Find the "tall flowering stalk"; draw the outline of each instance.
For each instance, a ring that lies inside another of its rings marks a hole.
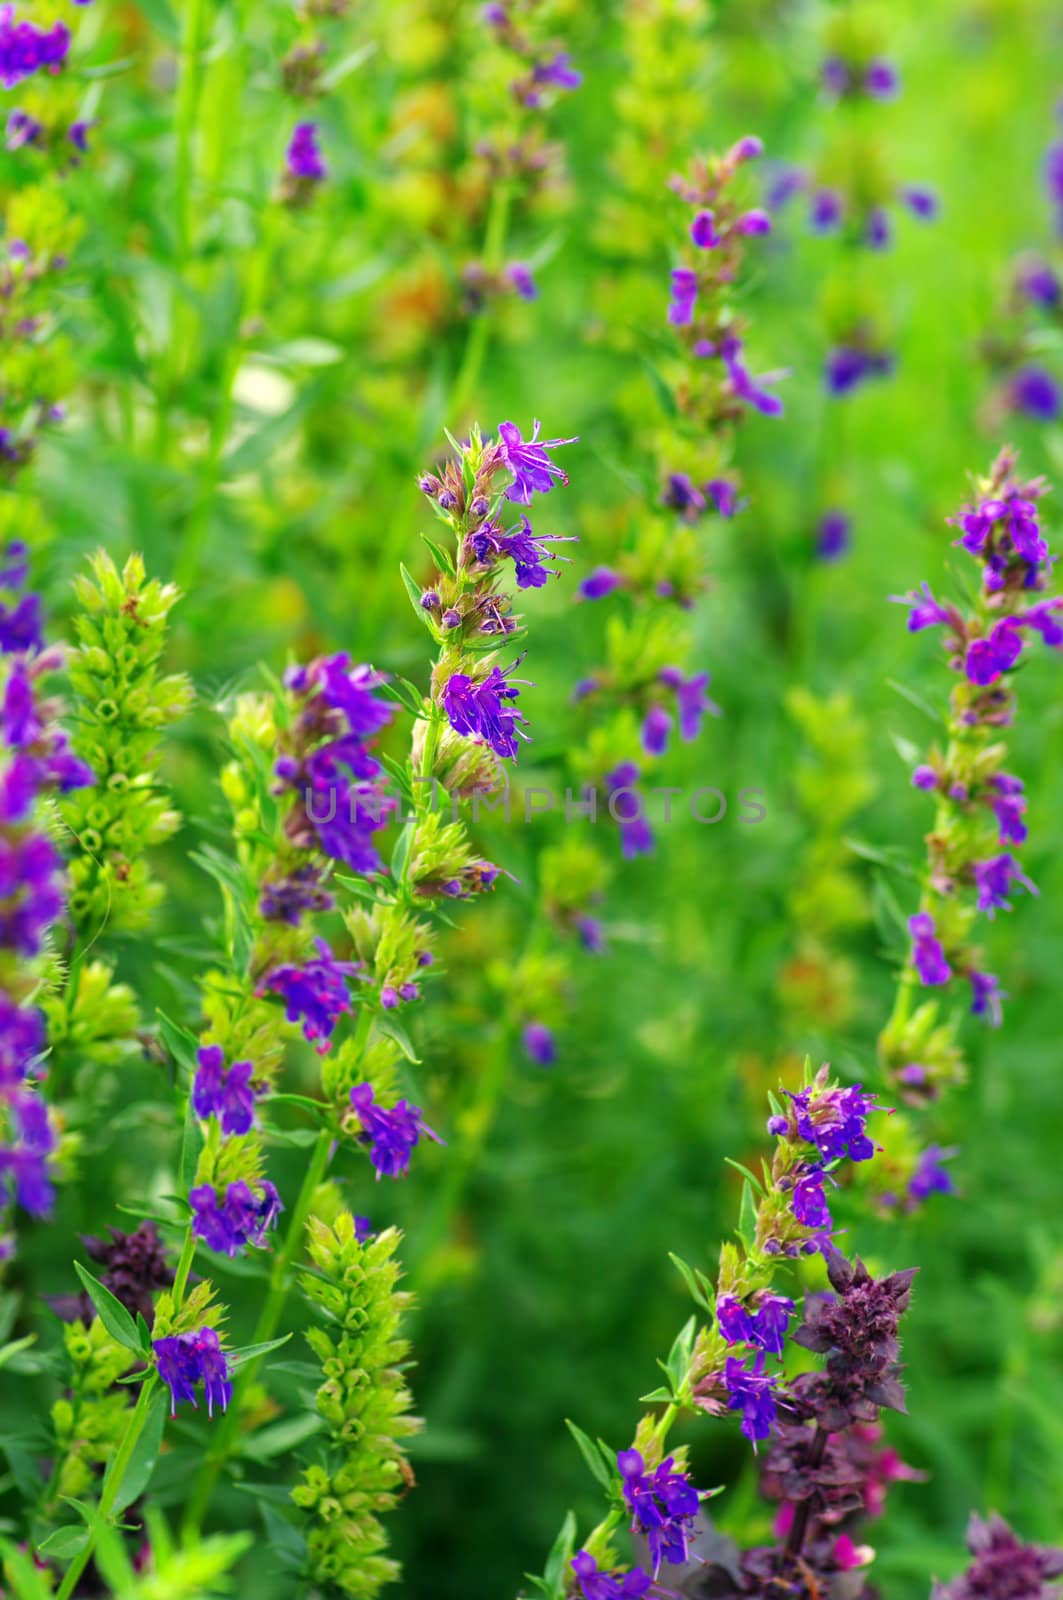
[[[367,1156],[377,1179],[404,1177],[418,1145],[440,1137],[397,1087],[397,1061],[417,1061],[400,1013],[418,1001],[438,936],[430,912],[492,889],[500,869],[479,857],[462,822],[435,804],[439,788],[455,799],[495,787],[502,761],[515,758],[523,726],[512,662],[499,664],[498,641],[511,645],[521,629],[503,585],[510,570],[521,588],[544,582],[550,546],[533,534],[524,506],[565,478],[550,453],[561,442],[524,439],[515,424],[502,423],[495,441],[473,434],[441,476],[427,474],[421,485],[453,535],[450,549],[431,543],[440,565],[431,589],[421,592],[405,574],[411,601],[440,646],[429,697],[420,703],[405,687],[399,696],[416,717],[406,770],[373,754],[371,745],[395,717],[384,676],[334,655],[288,671],[284,696],[248,697],[231,725],[235,759],[223,778],[236,818],[240,873],[216,857],[207,860],[226,892],[229,972],[207,982],[208,1029],[195,1056],[189,1114],[201,1127],[202,1144],[189,1193],[193,1216],[185,1241],[232,1254],[269,1245],[282,1201],[262,1168],[270,1096],[292,1030],[297,1026],[321,1057],[322,1100],[307,1105],[320,1129],[285,1233],[277,1247],[253,1342],[267,1345],[279,1325],[308,1217],[338,1142]],[[239,1428],[240,1408],[260,1364],[255,1358],[245,1368],[190,1499],[186,1525],[196,1531]],[[386,871],[375,840],[402,799],[408,813]],[[341,953],[316,930],[344,898],[343,925],[351,949]],[[400,795],[387,793],[387,774],[397,777]]]
[[[42,982],[55,981],[52,938],[66,911],[65,867],[55,841],[53,798],[94,783],[93,772],[75,756],[58,720],[60,705],[45,694],[45,680],[62,665],[62,653],[44,645],[40,597],[23,591],[29,574],[25,548],[8,545],[0,578],[10,599],[0,617],[2,692],[0,703],[0,822],[4,866],[0,923],[0,1213],[8,1223],[15,1208],[36,1217],[48,1216],[54,1203],[53,1170],[60,1135],[42,1090],[47,1043],[44,1017],[36,1001]],[[0,1232],[0,1261],[13,1253],[13,1239]]]
[[[883,1491],[876,1437],[866,1437],[883,1408],[903,1408],[897,1328],[909,1300],[912,1270],[875,1279],[859,1260],[849,1261],[836,1246],[827,1190],[848,1163],[870,1160],[876,1151],[866,1127],[875,1102],[858,1087],[839,1088],[824,1067],[773,1104],[768,1129],[777,1138],[773,1159],[761,1178],[746,1174],[736,1243],[722,1246],[717,1281],[674,1257],[699,1309],[679,1334],[662,1366],[667,1384],[643,1398],[665,1409],[644,1415],[630,1447],[615,1453],[573,1428],[581,1452],[612,1503],[608,1515],[580,1542],[572,1521],[563,1530],[540,1588],[546,1596],[580,1595],[589,1600],[672,1592],[685,1576],[714,1563],[700,1551],[708,1527],[702,1507],[707,1495],[692,1482],[685,1447],[669,1448],[669,1434],[680,1415],[735,1416],[754,1449],[765,1444],[764,1477],[783,1504],[775,1543],[720,1560],[718,1575],[728,1593],[757,1595],[787,1591],[812,1597],[833,1574],[868,1565],[874,1552],[856,1549],[841,1520],[875,1508],[872,1494]],[[808,1254],[823,1255],[831,1292],[809,1291],[799,1313],[791,1263]],[[825,1357],[824,1367],[786,1379],[787,1353],[794,1344]],[[630,1529],[634,1565],[623,1557],[616,1541],[625,1524]]]
[[[895,1007],[879,1043],[882,1066],[909,1100],[926,1103],[964,1075],[956,1018],[944,1017],[936,994],[922,999],[922,990],[946,993],[955,982],[966,985],[970,1011],[991,1026],[1000,1025],[1003,996],[998,978],[986,971],[975,941],[977,918],[1011,910],[1015,894],[1038,892],[1018,860],[1028,835],[1023,781],[1007,769],[1007,732],[1015,713],[1014,673],[1033,643],[1063,648],[1062,599],[1051,595],[1052,557],[1040,522],[1044,480],[1022,481],[1014,451],[1004,449],[985,478],[976,480],[974,500],[953,520],[960,533],[956,543],[979,567],[978,590],[968,598],[939,602],[926,584],[907,598],[910,632],[939,627],[956,682],[951,697],[944,745],[935,745],[911,773],[914,786],[935,800],[921,901],[907,924],[911,948],[900,976]]]

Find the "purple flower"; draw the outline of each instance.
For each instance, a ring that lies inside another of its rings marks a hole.
[[[783,402],[764,387],[762,382],[753,378],[741,360],[741,344],[736,338],[726,339],[720,351],[736,397],[744,401],[762,414],[769,416],[780,416],[784,414]]]
[[[508,421],[500,424],[498,430],[504,460],[514,477],[514,483],[505,490],[506,499],[524,505],[530,505],[533,493],[547,493],[553,488],[556,481],[568,485],[568,476],[549,458],[548,451],[576,442],[577,438],[548,440],[539,440],[540,421],[535,420],[532,438],[524,440],[517,425]]]
[[[641,740],[644,751],[651,756],[660,756],[665,753],[672,724],[672,719],[668,712],[662,707],[654,705],[650,707],[642,723]]]
[[[197,1070],[193,1081],[192,1102],[197,1116],[203,1121],[212,1116],[220,1120],[222,1132],[225,1136],[247,1134],[253,1125],[255,1092],[251,1084],[253,1066],[250,1061],[236,1061],[225,1071],[223,1050],[217,1044],[200,1048],[197,1054]]]
[[[697,273],[692,269],[679,267],[672,270],[671,277],[671,296],[668,313],[668,320],[671,325],[678,327],[691,325],[698,289]]]
[[[320,1041],[315,1046],[319,1054],[326,1053],[338,1018],[352,1009],[346,979],[359,970],[359,963],[335,961],[326,940],[316,938],[318,958],[299,966],[287,964],[276,968],[266,975],[256,993],[261,995],[268,991],[278,994],[285,1000],[287,1021],[301,1023],[304,1036],[310,1042]]]
[[[839,225],[842,215],[842,205],[840,197],[835,191],[821,188],[814,191],[810,199],[809,223],[814,232],[821,233],[829,232]]]
[[[55,1150],[56,1139],[47,1106],[37,1094],[9,1089],[7,1096],[16,1141],[13,1147],[0,1146],[0,1197],[12,1199],[30,1215],[44,1217],[50,1213],[54,1204],[54,1192],[49,1171],[49,1158]]]
[[[595,600],[605,597],[616,589],[621,583],[621,577],[612,569],[605,566],[598,566],[580,583],[579,592],[584,599]]]
[[[794,1303],[790,1298],[768,1293],[761,1299],[752,1321],[753,1339],[763,1350],[780,1358],[783,1354],[784,1342],[789,1323],[795,1309]]]
[[[193,1233],[210,1248],[233,1258],[249,1245],[259,1248],[265,1247],[267,1233],[275,1224],[282,1207],[277,1190],[268,1180],[257,1180],[260,1193],[256,1194],[243,1179],[228,1183],[223,1196],[211,1184],[202,1184],[189,1191],[189,1202],[193,1211]]]
[[[869,63],[864,74],[864,89],[871,98],[882,100],[891,98],[899,92],[899,80],[897,72],[893,65],[883,58],[876,58]]]
[[[942,1150],[938,1145],[931,1145],[921,1152],[908,1185],[907,1194],[909,1201],[916,1205],[925,1202],[932,1193],[949,1194],[955,1192],[955,1186],[950,1174],[942,1163],[956,1152]]]
[[[832,1221],[824,1192],[825,1175],[821,1169],[812,1167],[805,1170],[794,1182],[791,1201],[793,1214],[798,1222],[805,1227],[820,1230],[830,1229]]]
[[[683,513],[686,521],[695,522],[705,509],[707,504],[705,494],[695,486],[689,475],[682,473],[673,473],[668,476],[661,503]]]
[[[1001,991],[999,981],[994,975],[971,969],[967,974],[972,990],[972,999],[971,1012],[975,1015],[985,1016],[990,1025],[1000,1027],[1002,1020],[1002,1001],[1005,997]]]
[[[333,903],[332,897],[322,887],[319,869],[311,863],[293,869],[287,877],[263,883],[259,905],[260,914],[267,920],[282,921],[293,926],[298,926],[304,911],[322,911],[330,909]]]
[[[690,236],[695,246],[702,249],[712,248],[721,242],[720,237],[715,231],[713,211],[707,209],[703,209],[698,211],[690,227]]]
[[[55,72],[65,63],[70,43],[70,31],[63,22],[57,22],[48,30],[43,30],[26,20],[16,21],[14,4],[0,5],[0,86],[8,90],[43,69]]]
[[[355,1237],[359,1243],[365,1243],[374,1236],[371,1219],[365,1215],[354,1214]]]
[[[518,752],[517,736],[527,738],[519,726],[527,721],[515,707],[506,703],[518,699],[520,690],[510,684],[505,674],[513,668],[501,669],[495,665],[483,679],[474,680],[464,673],[453,673],[443,686],[440,698],[444,711],[454,731],[486,744],[500,757],[515,760]]]
[[[590,916],[583,916],[577,919],[576,928],[583,949],[589,953],[597,955],[603,954],[605,950],[605,937],[601,921],[597,918]]]
[[[522,1034],[522,1042],[529,1059],[537,1065],[545,1067],[552,1066],[557,1059],[557,1047],[554,1035],[548,1027],[538,1022],[530,1022],[524,1028]]]
[[[893,361],[889,353],[872,351],[858,346],[840,345],[832,350],[828,357],[825,372],[826,384],[830,392],[840,396],[851,392],[868,378],[887,375],[892,369]]]
[[[177,1405],[186,1400],[196,1405],[195,1386],[202,1382],[210,1416],[216,1404],[224,1411],[232,1399],[232,1386],[226,1354],[222,1349],[216,1331],[207,1326],[194,1333],[167,1336],[152,1341],[159,1377],[171,1392],[171,1415],[175,1414]]]
[[[913,216],[920,220],[933,220],[938,215],[939,207],[938,197],[933,190],[922,186],[906,186],[901,191],[901,199]]]
[[[1016,276],[1016,284],[1019,290],[1031,303],[1050,308],[1058,304],[1060,298],[1061,288],[1059,279],[1050,265],[1043,261],[1036,260],[1021,266]]]
[[[998,821],[1001,844],[1020,845],[1026,841],[1029,832],[1023,817],[1027,808],[1022,780],[1010,774],[1000,773],[990,778],[988,787],[993,791],[994,797],[989,803]]]
[[[709,672],[701,672],[685,680],[680,669],[673,666],[662,668],[659,674],[660,681],[675,691],[681,738],[685,742],[691,742],[698,737],[703,718],[706,713],[716,716],[722,716],[720,708],[703,692],[711,680]]]
[[[550,535],[535,536],[526,515],[522,514],[519,523],[507,533],[496,524],[486,523],[468,537],[468,545],[480,565],[490,566],[496,558],[507,557],[513,560],[518,588],[542,587],[550,575],[559,576],[557,570],[547,564],[552,560],[566,559],[547,549],[551,542],[573,542],[575,536]]]
[[[571,65],[571,55],[567,52],[560,52],[548,60],[538,63],[534,66],[532,75],[535,82],[563,89],[574,89],[579,87],[583,82],[582,74]]]
[[[922,983],[927,986],[940,986],[948,983],[952,976],[952,970],[945,956],[942,946],[937,938],[933,917],[928,913],[922,912],[910,917],[908,927],[913,940],[912,961]]]
[[[532,301],[537,298],[538,292],[531,270],[525,263],[515,262],[505,268],[505,275],[517,295],[528,301]]]
[[[651,1576],[638,1568],[608,1572],[599,1569],[596,1561],[585,1549],[573,1556],[570,1564],[584,1600],[641,1600],[652,1584]]]
[[[308,121],[296,124],[286,154],[286,169],[291,178],[304,183],[314,184],[325,179],[328,169],[321,152],[318,140],[318,130],[316,124]]]
[[[976,862],[973,868],[974,878],[978,893],[977,908],[993,918],[997,909],[1012,910],[1011,905],[1007,898],[1013,884],[1035,895],[1039,892],[1022,870],[1011,854],[1005,853],[981,862]]]
[[[888,247],[891,235],[890,216],[883,207],[873,207],[868,214],[865,233],[865,241],[869,248],[879,250]]]
[[[876,1148],[866,1133],[867,1118],[878,1108],[872,1095],[866,1094],[857,1083],[848,1087],[823,1090],[816,1086],[799,1091],[786,1091],[792,1104],[799,1135],[808,1142],[814,1144],[825,1161],[846,1157],[856,1162],[870,1159]]]
[[[444,1142],[424,1121],[420,1109],[401,1098],[391,1110],[376,1104],[372,1084],[361,1083],[350,1090],[350,1101],[362,1126],[361,1142],[370,1147],[370,1158],[378,1176],[401,1177],[407,1173],[412,1152],[424,1134],[439,1143]]]
[[[826,561],[837,560],[847,553],[851,539],[851,520],[847,514],[836,509],[825,512],[818,525],[816,541],[816,552],[819,558]]]
[[[923,791],[928,791],[936,789],[939,783],[938,775],[934,768],[926,764],[920,764],[913,771],[911,781],[913,786]]]
[[[896,597],[899,603],[910,606],[910,613],[907,624],[908,631],[917,632],[931,626],[944,625],[955,626],[957,619],[955,613],[949,608],[938,603],[934,598],[928,583],[924,582],[919,589],[903,597]]]
[[[1009,384],[1008,396],[1011,407],[1036,421],[1043,422],[1053,422],[1060,414],[1061,400],[1060,387],[1055,378],[1043,367],[1028,365],[1019,370]]]
[[[986,638],[973,640],[967,648],[964,665],[966,674],[970,682],[983,687],[992,684],[1015,665],[1021,655],[1023,646],[1018,619],[1007,618],[995,624]]]
[[[622,853],[625,859],[632,859],[638,855],[652,853],[655,842],[653,832],[642,810],[641,798],[636,787],[640,769],[632,762],[623,762],[604,777],[603,782],[610,805],[610,812],[619,823]]]
[[[1040,602],[1013,619],[1017,626],[1031,628],[1040,633],[1045,644],[1055,648],[1063,648],[1063,625],[1056,616],[1056,612],[1063,608],[1063,598]]]
[[[729,1344],[753,1344],[753,1321],[751,1315],[741,1301],[732,1295],[726,1293],[717,1297],[716,1310],[716,1322],[722,1336]]]
[[[655,1576],[663,1562],[676,1566],[687,1560],[692,1523],[699,1510],[700,1496],[685,1473],[674,1471],[674,1457],[666,1457],[651,1473],[647,1473],[643,1456],[636,1448],[618,1452],[617,1467],[621,1477],[623,1498],[633,1515],[632,1530],[640,1532],[647,1540]]]
[[[0,1090],[16,1087],[23,1082],[45,1049],[46,1041],[43,1014],[36,1009],[17,1005],[6,995],[0,992]]]
[[[737,219],[736,226],[738,232],[744,236],[766,236],[772,232],[772,221],[766,210],[759,208],[754,208],[744,213]]]
[[[766,1440],[770,1435],[777,1416],[776,1394],[774,1380],[764,1372],[765,1355],[761,1350],[752,1365],[748,1366],[735,1357],[727,1357],[724,1369],[724,1382],[728,1395],[728,1407],[742,1412],[741,1432],[752,1443],[755,1451],[758,1441]]]

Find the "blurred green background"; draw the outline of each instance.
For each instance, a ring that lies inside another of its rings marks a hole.
[[[846,693],[864,724],[868,800],[839,832],[919,861],[927,814],[892,737],[924,742],[933,729],[889,679],[942,704],[949,684],[933,638],[907,636],[894,596],[951,568],[950,516],[1006,436],[1031,472],[1063,469],[1059,429],[990,414],[979,340],[994,321],[1015,252],[1053,246],[1040,169],[1062,87],[1063,12],[1036,0],[894,0],[877,14],[904,93],[861,114],[892,170],[938,190],[943,214],[932,227],[902,221],[890,252],[859,255],[807,234],[799,209],[784,212],[743,299],[756,371],[787,367],[785,420],[752,420],[738,447],[750,508],[704,533],[712,585],[696,614],[695,666],[709,669],[724,716],[670,764],[668,782],[765,791],[764,823],[661,826],[657,855],[619,869],[608,899],[609,958],[575,962],[558,1066],[544,1074],[511,1048],[502,1100],[443,1242],[427,1240],[448,1153],[430,1148],[407,1184],[374,1191],[361,1168],[349,1184],[354,1208],[407,1227],[417,1289],[415,1397],[428,1426],[414,1448],[418,1486],[391,1521],[407,1594],[437,1599],[512,1594],[541,1561],[568,1506],[589,1526],[599,1507],[564,1417],[622,1447],[688,1304],[667,1252],[711,1263],[737,1212],[725,1155],[748,1160],[762,1147],[764,1090],[806,1050],[869,1082],[893,975],[874,910],[878,868],[836,840],[868,913],[835,941],[849,969],[824,975],[822,1005],[795,1007],[781,976],[801,943],[800,863],[818,824],[797,788],[808,737],[786,708],[793,689]],[[586,77],[553,120],[568,153],[569,184],[516,228],[511,255],[542,261],[539,301],[501,311],[465,417],[446,413],[470,330],[453,312],[454,282],[479,239],[476,204],[463,202],[477,132],[497,96],[475,3],[358,5],[345,22],[349,50],[372,46],[321,112],[332,178],[311,212],[282,219],[269,245],[262,313],[229,370],[262,237],[258,218],[283,146],[274,67],[287,42],[288,8],[220,6],[206,19],[214,41],[199,87],[190,244],[175,239],[170,188],[181,9],[145,0],[100,18],[99,58],[133,63],[103,82],[94,158],[71,186],[88,228],[64,308],[83,382],[38,471],[39,496],[59,535],[48,549],[47,600],[62,615],[86,552],[143,550],[151,572],[183,582],[171,657],[195,677],[200,703],[175,736],[168,773],[189,821],[221,829],[219,702],[269,665],[328,646],[426,682],[425,644],[396,576],[400,557],[423,574],[414,473],[440,450],[442,425],[543,417],[546,434],[580,435],[565,459],[572,487],[544,508],[543,523],[586,539],[564,579],[530,598],[527,784],[583,732],[568,695],[601,656],[605,609],[573,605],[574,584],[657,491],[655,455],[667,426],[647,365],[662,338],[668,271],[685,219],[671,199],[606,226],[638,175],[618,160],[633,47],[650,6],[583,0],[553,6],[557,29]],[[997,1508],[1029,1538],[1058,1538],[1063,1497],[1063,1225],[1060,1220],[1059,974],[1063,967],[1060,662],[1041,650],[1022,676],[1012,767],[1029,785],[1031,836],[1025,864],[1042,892],[989,930],[990,961],[1011,997],[1000,1035],[970,1034],[971,1080],[933,1118],[938,1143],[959,1146],[956,1199],[938,1198],[912,1220],[873,1221],[843,1200],[851,1240],[874,1265],[921,1268],[905,1342],[911,1412],[889,1420],[889,1437],[929,1481],[896,1488],[886,1520],[871,1531],[882,1592],[906,1600],[959,1568],[968,1510]],[[845,129],[815,89],[823,31],[840,7],[740,1],[673,7],[680,44],[661,57],[684,84],[677,162],[756,130],[773,161],[809,162]],[[561,826],[551,817],[529,830],[484,827],[485,851],[516,874],[450,938],[447,970],[417,1019],[419,1092],[442,1120],[463,1104],[507,1034],[496,964],[517,948],[534,899],[534,858]],[[191,826],[168,849],[164,954],[130,941],[121,966],[150,1006],[194,1016],[195,929],[217,915],[213,886],[186,857]],[[143,1195],[163,1147],[139,1111],[136,1140],[92,1144],[40,1257],[40,1291],[62,1281],[70,1233],[117,1221],[107,1195]],[[828,402],[821,381],[828,306],[857,287],[877,298],[898,358],[893,378]],[[685,1428],[700,1483],[734,1485],[718,1514],[743,1538],[766,1532],[748,1449],[730,1424]],[[815,559],[817,518],[838,503],[853,516],[852,552],[832,565]],[[149,1067],[99,1091],[116,1110],[159,1092]],[[244,1592],[284,1594],[264,1552]],[[229,381],[236,400],[218,453],[209,441]],[[218,1274],[241,1333],[239,1277]],[[225,1494],[219,1520],[240,1526],[247,1503]],[[891,887],[907,913],[915,890],[902,876]]]

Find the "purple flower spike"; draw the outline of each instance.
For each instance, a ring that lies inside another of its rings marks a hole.
[[[1008,400],[1013,409],[1038,422],[1052,422],[1059,416],[1061,407],[1061,391],[1058,382],[1044,367],[1026,365],[1013,377],[1008,389]]]
[[[326,941],[318,937],[315,941],[319,957],[301,966],[285,964],[268,973],[257,993],[274,992],[285,1000],[287,1021],[301,1024],[304,1036],[322,1054],[327,1052],[336,1023],[341,1015],[351,1011],[351,1000],[346,980],[360,969],[357,963],[336,962]]]
[[[663,707],[654,705],[650,707],[643,721],[641,733],[642,746],[646,754],[652,756],[660,756],[665,753],[672,724],[672,718]]]

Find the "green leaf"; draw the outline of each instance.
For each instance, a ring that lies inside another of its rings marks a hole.
[[[52,1589],[50,1583],[46,1585],[42,1576],[36,1569],[31,1558],[10,1541],[0,1538],[0,1554],[3,1558],[5,1576],[14,1586],[13,1592],[14,1600],[50,1600]]]
[[[251,1436],[242,1446],[241,1454],[254,1460],[266,1460],[296,1447],[324,1427],[323,1419],[315,1413],[301,1413],[270,1426]]]
[[[163,1041],[172,1058],[194,1075],[198,1065],[197,1056],[199,1041],[189,1030],[176,1024],[162,1010],[157,1010],[159,1029]]]
[[[765,1192],[762,1183],[743,1164],[728,1157],[724,1157],[725,1162],[746,1178],[753,1186],[755,1191],[762,1196]]]
[[[430,614],[421,605],[422,590],[413,578],[404,564],[400,562],[399,569],[402,580],[412,607],[422,624],[430,629],[432,625]]]
[[[37,1334],[29,1334],[0,1348],[0,1369],[14,1360],[19,1354],[33,1346],[37,1339]]]
[[[607,1490],[611,1488],[613,1476],[603,1460],[598,1447],[571,1419],[566,1419],[566,1425],[573,1437],[590,1471],[601,1486]]]
[[[438,567],[452,577],[455,575],[455,565],[451,554],[433,540],[427,535],[422,533],[421,537],[432,555]]]
[[[279,1338],[263,1343],[255,1344],[226,1352],[231,1369],[235,1370],[253,1360],[285,1345],[294,1336],[289,1333]]]
[[[74,1268],[86,1292],[89,1296],[106,1330],[117,1343],[136,1354],[141,1355],[141,1342],[133,1318],[119,1300],[75,1260]]]
[[[887,685],[936,724],[941,725],[945,723],[945,718],[940,710],[934,706],[918,693],[896,680],[887,679]]]
[[[738,1232],[748,1249],[752,1249],[755,1242],[757,1218],[757,1210],[754,1198],[752,1186],[748,1179],[744,1181],[739,1219]]]
[[[670,1254],[670,1258],[682,1276],[689,1292],[695,1301],[711,1314],[715,1314],[715,1304],[713,1291],[708,1279],[698,1270],[693,1268],[681,1258],[674,1254]]]
[[[402,1025],[392,1015],[381,1015],[376,1018],[376,1024],[379,1031],[393,1039],[408,1061],[413,1064],[420,1064],[421,1059],[416,1053],[407,1033]]]
[[[661,1402],[671,1403],[673,1399],[673,1390],[662,1386],[647,1394],[639,1396],[639,1404],[647,1404]]]
[[[146,1489],[153,1473],[160,1450],[168,1407],[168,1395],[163,1389],[152,1397],[147,1416],[116,1493],[113,1505],[114,1512],[119,1513],[134,1502]]]
[[[570,1573],[570,1565],[575,1549],[577,1526],[575,1513],[569,1510],[546,1559],[543,1577],[543,1592],[553,1600],[561,1600],[565,1594]]]
[[[42,1556],[47,1556],[64,1561],[72,1559],[85,1545],[88,1535],[87,1528],[77,1525],[68,1525],[57,1529],[44,1540],[37,1548],[37,1553]]]
[[[399,834],[392,853],[390,864],[390,869],[393,880],[397,883],[401,882],[414,834],[414,824],[410,820],[403,828]]]

